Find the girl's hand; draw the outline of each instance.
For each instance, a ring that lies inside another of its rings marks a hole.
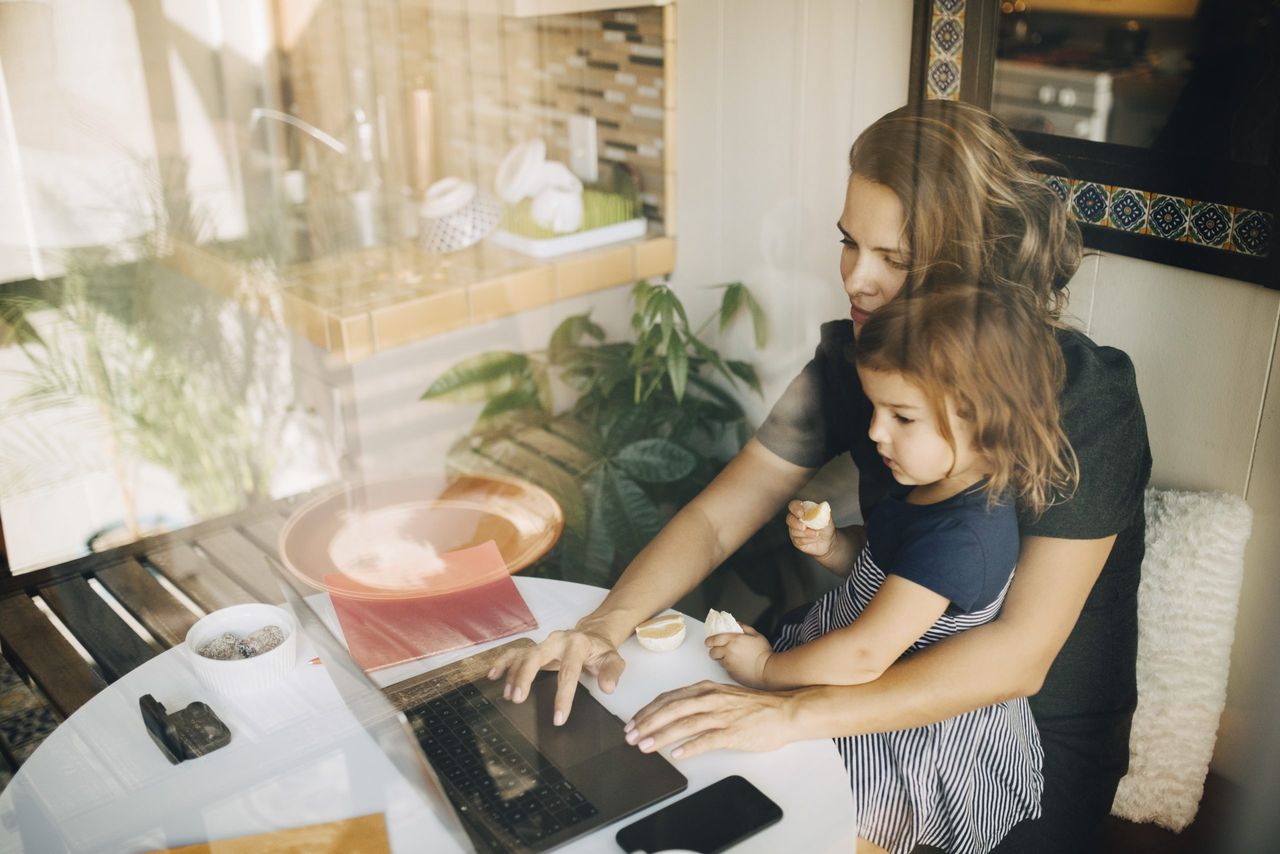
[[[750,626],[742,625],[743,633],[723,633],[710,636],[706,640],[711,658],[719,662],[729,675],[743,685],[756,688],[765,688],[764,669],[773,652],[770,642]]]
[[[798,500],[791,500],[788,505],[788,514],[786,520],[791,540],[794,546],[802,552],[821,560],[830,557],[835,544],[836,532],[834,521],[828,521],[827,525],[819,530],[807,527],[800,517],[803,511],[802,502]]]

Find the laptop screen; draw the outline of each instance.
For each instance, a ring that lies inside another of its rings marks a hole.
[[[456,815],[434,771],[426,761],[404,715],[393,707],[384,694],[351,658],[344,645],[334,634],[320,611],[329,607],[327,595],[303,588],[276,560],[268,556],[267,561],[301,630],[315,645],[322,663],[348,708],[401,775],[424,799],[462,851],[475,851],[474,846]]]

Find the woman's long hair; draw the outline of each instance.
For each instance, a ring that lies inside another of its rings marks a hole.
[[[1063,201],[1036,172],[1052,164],[1025,148],[997,118],[979,108],[959,102],[933,100],[905,106],[884,116],[864,131],[851,148],[849,162],[852,173],[889,187],[899,198],[904,212],[905,244],[910,250],[912,264],[904,294],[962,283],[996,288],[1029,299],[1056,323],[1066,302],[1064,288],[1081,261],[1081,236]]]
[[[1012,494],[1033,516],[1073,494],[1079,478],[1077,459],[1059,422],[1059,396],[1065,377],[1065,364],[1053,330],[1040,309],[1012,293],[993,288],[962,285],[900,296],[874,312],[862,327],[853,346],[858,369],[897,373],[921,389],[937,417],[939,431],[955,452],[955,439],[947,415],[947,400],[953,403],[957,415],[971,423],[977,451],[987,457],[993,467],[985,487],[992,503]]]

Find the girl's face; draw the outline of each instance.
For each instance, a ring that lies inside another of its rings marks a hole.
[[[850,314],[856,334],[872,312],[894,299],[903,287],[910,264],[909,248],[904,243],[904,218],[901,202],[890,188],[855,174],[849,180],[844,209],[837,224],[841,237],[840,273],[851,305]]]
[[[875,408],[869,435],[895,479],[905,485],[927,485],[947,481],[969,485],[985,475],[985,459],[975,450],[972,423],[957,416],[952,401],[948,399],[946,413],[936,413],[922,390],[899,373],[873,370],[858,367],[864,391]],[[948,418],[956,448],[955,452],[939,430],[939,417]]]

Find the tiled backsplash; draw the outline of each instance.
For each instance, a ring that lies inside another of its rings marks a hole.
[[[628,10],[521,18],[503,16],[501,0],[329,0],[282,22],[281,59],[287,109],[324,129],[348,129],[355,106],[361,107],[386,133],[378,141],[383,183],[413,186],[420,193],[432,179],[455,175],[489,188],[501,158],[514,144],[536,135],[546,139],[549,159],[569,161],[567,118],[577,113],[595,118],[599,159],[627,164],[638,177],[646,216],[662,231],[672,234],[669,211],[674,169],[673,73],[674,15],[669,7],[640,7]],[[429,98],[429,132],[423,140],[420,104]],[[430,166],[424,171],[419,164],[428,149]]]
[[[576,113],[596,119],[599,159],[624,163],[637,173],[648,219],[662,223],[665,205],[666,108],[674,105],[666,93],[663,9],[654,8],[517,19],[477,11],[475,4],[448,11],[436,4],[407,1],[405,15],[415,12],[400,33],[403,78],[408,89],[429,88],[437,105],[439,154],[437,165],[441,175],[458,175],[488,187],[502,157],[517,142],[538,135],[547,141],[549,158],[569,162],[567,118]]]
[[[377,128],[372,152],[383,191],[406,187],[418,197],[433,180],[454,175],[490,189],[500,161],[513,145],[535,136],[546,140],[549,159],[570,163],[568,120],[577,114],[595,118],[598,159],[626,166],[635,175],[649,229],[643,238],[548,260],[532,258],[485,243],[448,255],[431,255],[405,238],[357,251],[318,252],[313,259],[281,272],[284,321],[322,348],[352,361],[413,341],[583,294],[669,273],[674,267],[675,129],[675,14],[671,6],[521,18],[502,15],[503,0],[328,0],[315,4],[281,4],[280,59],[286,109],[347,141],[348,153],[339,157],[290,150],[291,167],[346,168],[335,180],[339,191],[353,191],[350,164],[359,165],[359,125]],[[229,293],[246,273],[194,247],[184,247],[175,263],[190,275],[224,284]]]

